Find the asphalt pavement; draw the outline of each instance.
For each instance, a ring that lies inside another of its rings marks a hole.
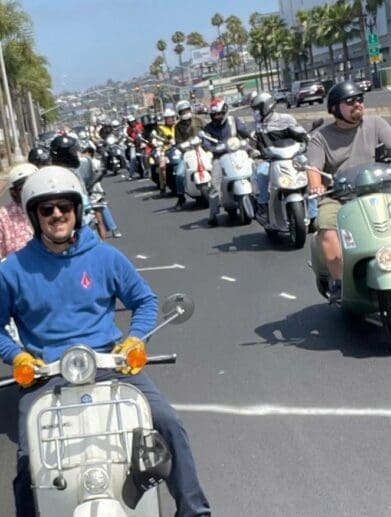
[[[108,240],[130,258],[162,300],[172,292],[186,292],[194,298],[196,307],[193,317],[185,324],[168,326],[150,341],[149,351],[179,354],[176,366],[148,366],[149,373],[180,413],[189,432],[202,483],[210,500],[214,517],[382,517],[391,515],[390,481],[391,477],[391,387],[390,368],[391,340],[374,324],[346,323],[337,308],[329,306],[316,292],[313,274],[308,266],[309,244],[303,250],[292,250],[286,238],[271,244],[256,221],[247,226],[235,225],[221,212],[217,229],[207,227],[207,210],[197,209],[191,201],[182,212],[174,212],[175,198],[162,198],[149,180],[123,181],[117,177],[106,177],[103,185],[124,238]],[[1,516],[12,517],[12,479],[15,467],[17,388],[0,390],[0,461],[3,466],[0,476]],[[118,307],[117,322],[125,332],[130,314]],[[170,501],[166,493],[163,498],[167,517],[172,514]],[[8,367],[0,366],[0,376],[9,373]]]

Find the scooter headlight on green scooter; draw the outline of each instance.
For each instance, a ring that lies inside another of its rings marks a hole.
[[[391,270],[391,247],[389,246],[385,246],[378,250],[376,254],[376,260],[379,267],[382,271],[386,272],[390,272]]]

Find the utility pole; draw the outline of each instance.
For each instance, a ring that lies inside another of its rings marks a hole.
[[[37,140],[38,136],[38,131],[36,119],[34,106],[31,93],[29,90],[27,93],[27,98],[30,118],[32,131],[33,135],[32,134],[34,143]]]
[[[0,70],[3,82],[5,97],[6,95],[6,101],[8,105],[10,121],[14,143],[14,160],[17,164],[25,161],[19,143],[15,120],[14,112],[9,88],[7,74],[5,66],[2,45],[0,40]]]

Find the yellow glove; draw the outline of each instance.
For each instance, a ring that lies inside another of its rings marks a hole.
[[[45,362],[38,358],[33,357],[30,353],[26,352],[22,352],[17,354],[13,360],[13,368],[15,372],[15,368],[23,366],[33,367],[38,366],[44,366]],[[27,382],[19,382],[24,378],[20,376],[18,382],[22,387],[27,388],[31,386],[36,382],[34,380]]]
[[[128,361],[128,366],[117,368],[121,373],[126,375],[127,374],[136,375],[142,370],[146,363],[147,357],[145,351],[145,346],[143,341],[137,337],[129,336],[123,342],[118,344],[113,348],[112,353],[117,354],[121,354],[127,357]]]

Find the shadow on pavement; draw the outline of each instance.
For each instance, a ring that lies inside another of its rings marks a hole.
[[[229,252],[252,251],[272,251],[270,250],[285,252],[292,252],[296,251],[289,243],[283,240],[270,241],[264,233],[253,233],[249,234],[244,234],[237,236],[233,236],[231,241],[224,243],[215,245],[213,248],[225,253]],[[229,226],[235,226],[234,224]]]
[[[284,319],[259,326],[255,330],[256,334],[260,336],[263,341],[252,343],[244,343],[240,346],[272,345],[286,345],[316,351],[340,350],[344,356],[359,358],[365,358],[379,356],[391,356],[391,343],[387,339],[382,328],[368,322],[361,321],[357,318],[354,322],[345,315],[339,307],[331,307],[324,303],[308,307],[295,313],[290,314]]]

